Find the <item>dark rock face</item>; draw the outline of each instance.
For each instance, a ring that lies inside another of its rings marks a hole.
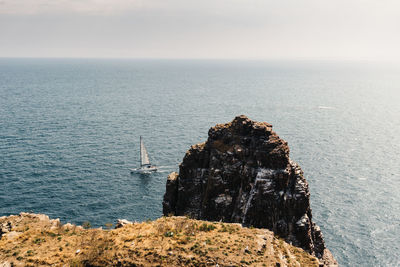
[[[264,122],[255,122],[243,115],[235,118],[232,122],[225,124],[219,124],[209,130],[208,140],[204,143],[193,146],[188,150],[179,169],[179,174],[171,173],[168,177],[163,204],[163,215],[188,215],[197,219],[241,223],[246,226],[252,226],[262,228],[268,228],[294,245],[301,247],[321,259],[323,264],[337,264],[330,253],[326,248],[320,228],[312,222],[312,215],[310,205],[310,195],[307,182],[300,167],[289,158],[289,146],[272,129],[272,125]]]

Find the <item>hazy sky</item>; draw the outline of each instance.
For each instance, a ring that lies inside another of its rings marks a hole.
[[[0,57],[102,57],[157,58],[195,58],[300,59],[400,59],[400,0],[394,0],[149,0],[0,0]]]

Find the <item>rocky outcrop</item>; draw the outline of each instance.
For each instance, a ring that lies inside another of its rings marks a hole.
[[[2,236],[10,232],[11,232],[12,227],[11,222],[7,221],[0,224],[0,238],[1,240]]]
[[[209,130],[207,142],[192,146],[187,152],[179,168],[179,173],[172,173],[168,176],[163,205],[163,215],[188,215],[197,219],[213,221],[236,222],[244,225],[270,229],[294,245],[302,248],[319,258],[322,264],[328,265],[337,264],[330,253],[326,248],[320,228],[312,220],[312,214],[310,206],[310,196],[308,184],[299,165],[292,161],[289,156],[289,148],[287,142],[281,139],[272,129],[272,125],[265,122],[255,122],[243,115],[235,118],[231,123],[219,124]]]
[[[117,223],[116,224],[115,229],[121,228],[127,225],[131,225],[134,223],[125,219],[117,219]]]

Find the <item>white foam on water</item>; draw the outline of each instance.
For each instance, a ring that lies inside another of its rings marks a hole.
[[[334,109],[334,107],[326,106],[318,106],[319,109]]]

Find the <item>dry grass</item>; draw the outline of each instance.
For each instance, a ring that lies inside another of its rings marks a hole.
[[[44,266],[48,265],[61,266],[195,266],[215,266],[218,262],[218,266],[276,266],[276,262],[283,266],[318,266],[318,260],[297,247],[292,246],[274,237],[273,233],[267,230],[244,228],[237,224],[198,221],[185,217],[163,217],[157,220],[127,225],[119,229],[110,230],[90,229],[69,225],[56,225],[51,220],[25,216],[13,216],[6,219],[13,222],[13,230],[19,235],[12,237],[7,234],[0,241],[0,263],[7,261],[17,266]],[[0,219],[1,224],[5,219]]]

